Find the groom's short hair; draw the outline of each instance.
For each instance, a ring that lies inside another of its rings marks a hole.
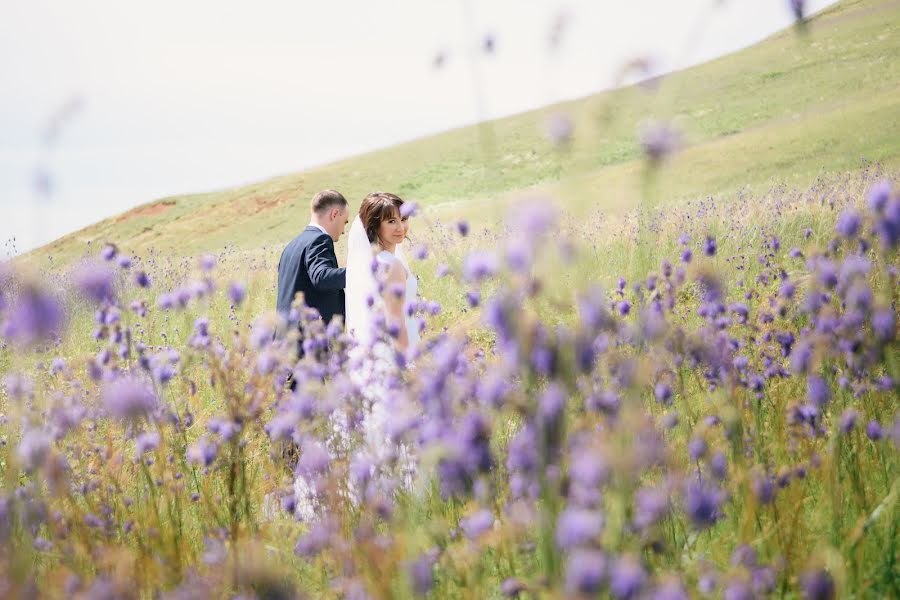
[[[316,194],[311,201],[311,209],[314,213],[321,214],[335,207],[343,208],[348,206],[348,202],[343,195],[336,191],[331,189],[326,189]]]

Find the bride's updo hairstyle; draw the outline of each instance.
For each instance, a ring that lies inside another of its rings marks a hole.
[[[365,229],[368,240],[371,244],[381,243],[378,233],[381,223],[393,217],[400,218],[400,208],[404,201],[394,194],[385,192],[373,192],[366,196],[361,204],[359,212],[360,219]]]

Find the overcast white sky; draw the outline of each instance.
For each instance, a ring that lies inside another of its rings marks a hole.
[[[381,0],[282,1],[164,0],[136,3],[113,0],[5,0],[0,11],[0,245],[15,236],[17,251],[24,251],[132,206],[168,195],[219,189],[286,173],[441,130],[593,93],[611,85],[622,64],[636,57],[651,57],[662,71],[687,66],[746,46],[792,23],[787,0]],[[77,97],[81,102],[52,143],[45,142],[49,122]],[[42,196],[35,187],[35,171],[43,164],[51,174],[51,194]],[[568,15],[558,50],[549,50],[550,30],[561,15]],[[473,64],[484,87],[480,105],[473,91]],[[480,51],[486,35],[495,39],[495,52],[489,56]],[[810,11],[820,10],[836,0],[809,0]],[[432,65],[439,51],[447,56],[442,69]]]

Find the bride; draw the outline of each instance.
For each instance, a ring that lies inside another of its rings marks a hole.
[[[375,192],[368,195],[361,204],[358,216],[354,220],[349,234],[346,289],[346,327],[362,347],[378,346],[379,338],[378,327],[383,325],[393,338],[396,350],[407,355],[419,343],[419,331],[408,307],[415,300],[417,292],[417,279],[410,271],[402,246],[409,232],[408,218],[401,210],[404,201],[392,193]],[[387,348],[380,347],[380,355]]]
[[[403,200],[392,193],[374,192],[364,198],[349,235],[345,293],[347,330],[354,337],[356,345],[349,355],[348,376],[363,397],[365,406],[358,430],[361,434],[360,444],[350,444],[352,435],[349,417],[337,410],[332,416],[333,431],[328,445],[339,451],[353,453],[356,465],[366,465],[362,474],[357,466],[349,483],[348,496],[355,503],[365,496],[390,494],[392,488],[400,486],[410,490],[416,463],[408,446],[400,441],[405,426],[415,422],[416,412],[392,386],[398,380],[420,341],[419,327],[411,309],[416,301],[418,282],[408,265],[403,247],[409,231],[408,217],[402,211]],[[296,515],[306,521],[314,520],[322,507],[316,498],[316,483],[300,473],[295,480],[294,490],[297,503]]]

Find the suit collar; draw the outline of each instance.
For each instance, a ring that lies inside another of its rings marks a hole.
[[[328,235],[330,236],[327,231],[323,230],[325,229],[313,223],[309,223],[311,224],[308,224],[306,230],[311,230],[323,233],[323,234]]]

